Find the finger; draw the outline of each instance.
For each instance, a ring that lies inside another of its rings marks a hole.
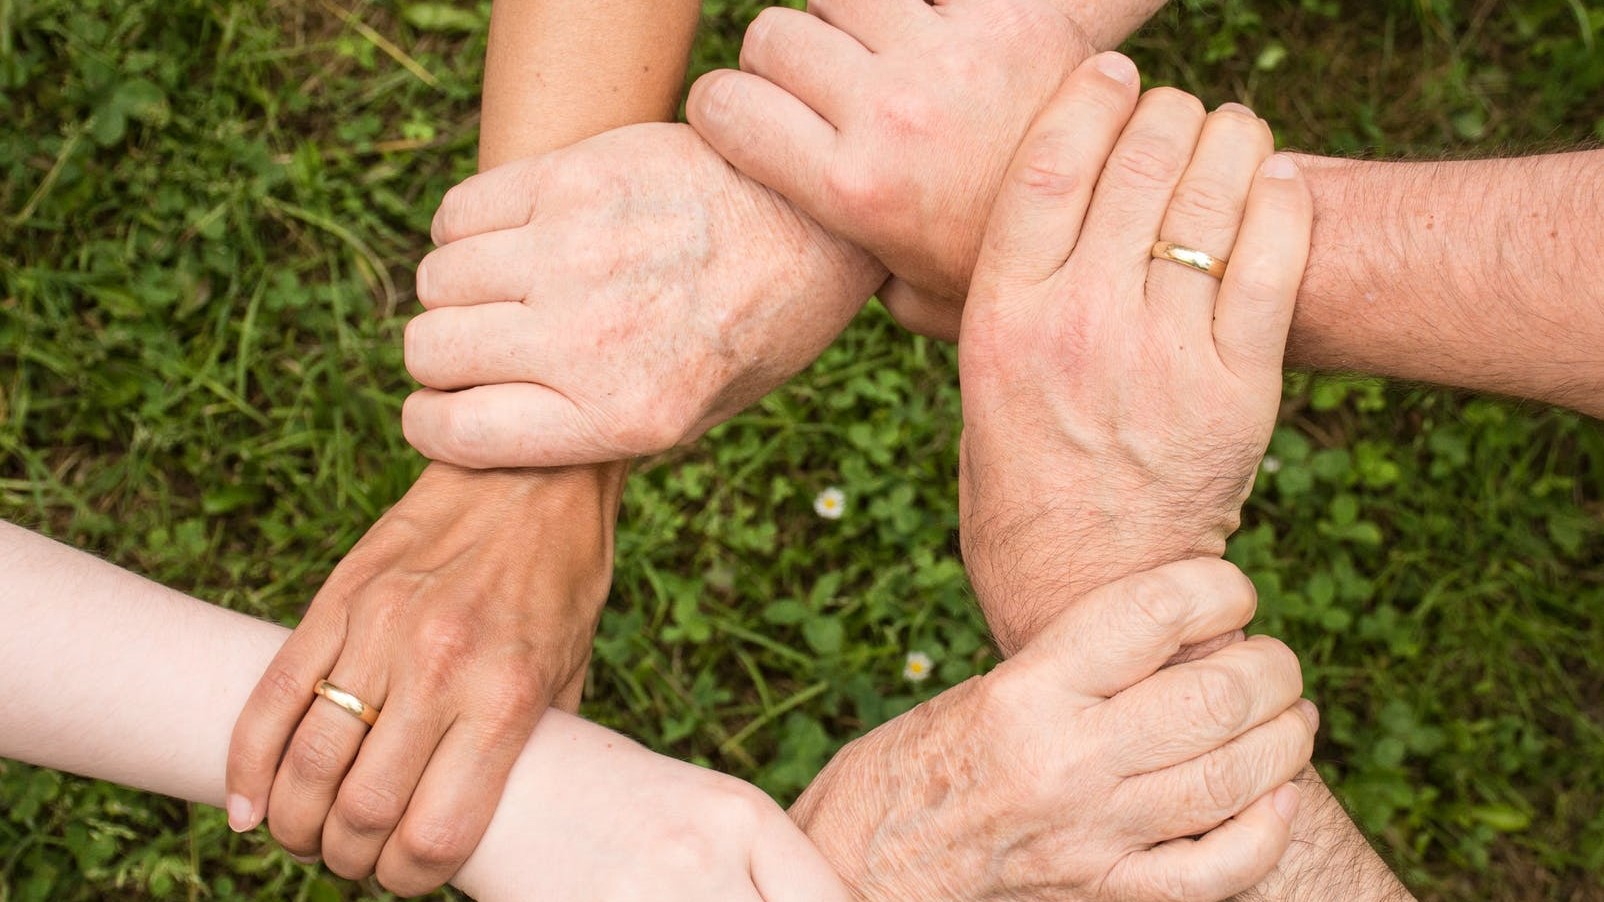
[[[1109,699],[1150,677],[1182,648],[1245,626],[1254,613],[1257,598],[1252,583],[1235,566],[1216,558],[1198,558],[1132,575],[1091,592],[1048,625],[1034,641],[1002,666],[1040,669],[1043,679],[1065,685],[1088,698]]]
[[[552,387],[531,383],[506,383],[450,392],[423,389],[409,396],[403,406],[403,431],[408,443],[429,459],[477,469],[494,468],[551,467],[598,463],[634,457],[624,440],[633,440],[634,432],[615,423],[603,430],[587,420],[570,399]]]
[[[315,683],[332,670],[345,640],[345,618],[319,617],[315,609],[288,638],[252,692],[234,727],[228,752],[226,776],[228,818],[231,828],[239,833],[256,828],[266,815],[273,781],[292,735],[313,702]]]
[[[1254,176],[1263,160],[1273,151],[1273,139],[1267,125],[1243,105],[1227,104],[1208,116],[1192,158],[1174,194],[1159,233],[1159,239],[1202,251],[1222,261],[1230,258]],[[1166,259],[1153,259],[1148,263],[1147,296],[1149,307],[1161,322],[1171,323],[1176,334],[1187,338],[1186,346],[1207,348],[1209,344],[1199,340],[1212,337],[1216,298],[1221,282],[1209,274]]]
[[[1308,258],[1312,227],[1313,207],[1307,184],[1291,157],[1277,153],[1261,166],[1250,191],[1238,238],[1220,290],[1214,327],[1216,348],[1224,364],[1241,378],[1256,370],[1278,384],[1294,304]]]
[[[426,311],[409,321],[404,332],[404,358],[408,372],[421,384],[434,389],[451,390],[498,383],[539,381],[537,364],[541,361],[548,320],[537,310],[525,304],[502,302],[463,307],[443,307]]]
[[[388,698],[383,715],[363,742],[356,760],[341,784],[322,834],[322,858],[332,872],[342,877],[355,880],[372,875],[384,846],[402,820],[411,797],[449,724],[439,715],[440,708],[400,691]]]
[[[426,309],[500,302],[519,302],[528,298],[535,281],[535,255],[531,250],[529,234],[522,228],[490,231],[461,238],[434,250],[421,261],[416,272],[416,289],[419,301]]]
[[[1087,214],[1076,256],[1098,262],[1103,271],[1133,273],[1138,287],[1145,279],[1151,251],[1176,187],[1192,157],[1206,114],[1197,98],[1172,88],[1155,88],[1145,93],[1103,168]],[[1140,302],[1141,292],[1107,291],[1098,294],[1116,303]]]
[[[869,52],[857,40],[813,15],[786,7],[769,7],[761,12],[747,29],[740,51],[740,69],[765,79],[804,103],[826,121],[838,126],[843,112],[850,107],[856,91],[868,81]]]
[[[791,200],[812,215],[829,212],[829,166],[835,155],[838,138],[835,128],[801,100],[760,76],[732,70],[718,70],[705,74],[693,84],[686,101],[687,120],[714,149],[739,171]],[[842,224],[820,219],[827,229]]]
[[[1105,737],[1124,777],[1163,769],[1202,756],[1280,714],[1296,701],[1304,689],[1298,656],[1274,637],[1256,636],[1218,651],[1204,659],[1165,669],[1100,706],[1097,715],[1110,725]]]
[[[1125,857],[1109,876],[1109,885],[1123,887],[1128,897],[1212,900],[1230,898],[1251,888],[1270,873],[1290,845],[1293,820],[1300,805],[1298,788],[1289,783],[1262,797],[1237,816],[1197,839],[1175,839]]]
[[[1118,53],[1104,53],[1090,58],[1074,71],[1037,118],[1019,147],[993,210],[977,270],[1003,282],[1038,284],[1059,270],[1073,251],[1104,165],[1136,107],[1140,80],[1133,62]]]
[[[1137,802],[1132,809],[1147,812],[1148,821],[1139,835],[1147,843],[1201,834],[1216,827],[1274,788],[1294,778],[1310,761],[1319,720],[1314,704],[1300,699],[1294,706],[1216,750],[1176,766],[1128,780],[1121,787]]]
[[[361,719],[319,695],[292,736],[268,798],[268,823],[272,836],[290,853],[303,857],[320,856],[323,828],[339,788],[370,729]],[[385,680],[382,672],[354,659],[354,650],[362,647],[360,643],[349,644],[327,680],[372,707],[381,709],[385,702]]]
[[[377,865],[378,880],[385,888],[404,897],[433,891],[454,876],[477,846],[491,820],[514,762],[541,711],[509,711],[509,720],[503,724],[481,724],[460,720],[443,737],[415,790],[401,822],[384,847]]]
[[[1185,647],[1167,661],[1163,667],[1168,667],[1186,663],[1204,658],[1225,647],[1245,640],[1245,633],[1239,629],[1203,642]]]
[[[893,275],[877,292],[878,299],[900,326],[913,333],[948,342],[957,342],[963,307],[962,302],[945,301],[930,296]]]
[[[517,228],[532,221],[538,200],[540,183],[544,170],[543,158],[538,157],[511,162],[471,177],[446,192],[431,224],[431,237],[436,246],[444,246],[475,234]]]
[[[929,6],[922,0],[808,0],[807,11],[855,38],[872,52],[903,41],[918,27],[932,22],[935,18]]]

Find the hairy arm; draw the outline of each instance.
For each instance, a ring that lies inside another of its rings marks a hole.
[[[1542,400],[1604,417],[1604,359],[1597,351],[1604,327],[1604,235],[1604,150],[1480,161],[1384,163],[1301,156],[1317,204],[1312,256],[1300,295],[1288,355],[1293,364],[1318,369],[1355,371]]]

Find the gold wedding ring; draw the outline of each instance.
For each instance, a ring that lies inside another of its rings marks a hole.
[[[1152,246],[1151,255],[1154,259],[1168,260],[1197,270],[1218,279],[1223,279],[1226,269],[1227,261],[1198,250],[1166,241],[1158,241]]]
[[[333,703],[370,726],[375,726],[380,710],[368,705],[354,695],[324,679],[319,681],[314,688],[314,693]]]

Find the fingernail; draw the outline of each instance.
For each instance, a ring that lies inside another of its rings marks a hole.
[[[1099,55],[1095,63],[1097,69],[1113,80],[1122,84],[1131,85],[1137,83],[1139,76],[1136,66],[1127,56],[1114,52],[1107,52]]]
[[[236,793],[228,795],[226,808],[230,828],[238,833],[248,832],[257,826],[257,820],[253,804],[244,796]]]
[[[295,861],[303,865],[315,865],[318,861],[317,856],[302,856],[291,853],[286,853]]]
[[[428,297],[427,288],[427,267],[425,263],[420,263],[415,272],[415,293],[420,300]]]
[[[1288,824],[1292,823],[1300,805],[1301,793],[1295,784],[1286,784],[1279,788],[1272,797],[1272,804],[1279,816]]]
[[[1312,729],[1317,731],[1320,723],[1320,715],[1318,709],[1313,703],[1306,699],[1300,699],[1295,706],[1298,710],[1310,724]]]
[[[1218,108],[1217,112],[1233,112],[1245,114],[1250,117],[1257,119],[1256,114],[1249,108],[1242,104],[1234,102],[1227,102]]]
[[[1297,166],[1288,155],[1277,153],[1267,159],[1261,167],[1261,172],[1265,177],[1273,179],[1293,179],[1297,173]]]

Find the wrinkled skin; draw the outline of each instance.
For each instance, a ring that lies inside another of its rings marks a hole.
[[[1302,684],[1296,656],[1277,640],[1262,637],[1230,643],[1197,660],[1160,669],[1180,648],[1237,629],[1252,616],[1255,595],[1245,576],[1223,561],[1199,559],[1138,575],[1100,589],[1066,612],[1016,657],[869,733],[837,754],[791,811],[860,900],[1032,900],[1217,899],[1248,888],[1270,870],[1286,848],[1298,794],[1286,784],[1309,759],[1318,718],[1312,705],[1298,699]]]
[[[894,314],[909,293],[943,301],[953,311],[961,308],[992,204],[1015,146],[1065,75],[1095,50],[1078,27],[1046,0],[955,0],[936,6],[851,0],[810,3],[809,13],[778,7],[765,9],[750,26],[742,47],[740,71],[711,72],[695,85],[687,103],[688,120],[736,167],[784,195],[832,231],[869,250],[900,279],[880,293]]]
[[[737,173],[687,126],[652,124],[622,128],[550,154],[516,162],[471,178],[448,193],[434,221],[435,250],[419,266],[418,293],[427,310],[409,324],[406,335],[407,368],[426,388],[407,399],[403,424],[409,441],[427,456],[469,467],[546,466],[599,462],[657,453],[691,440],[768,392],[815,359],[868,297],[884,273],[867,256],[831,236],[772,192]]]

